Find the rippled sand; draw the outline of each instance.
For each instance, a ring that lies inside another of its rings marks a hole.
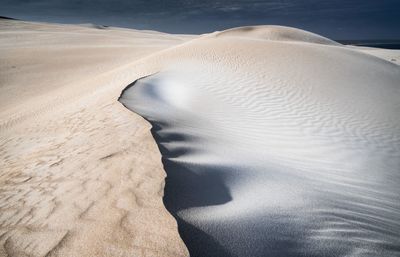
[[[138,31],[112,28],[100,29],[71,25],[63,25],[0,20],[0,256],[16,257],[67,256],[75,257],[121,256],[188,256],[187,251],[177,231],[176,221],[165,209],[162,202],[165,175],[156,145],[149,132],[150,126],[140,117],[130,112],[117,101],[122,89],[134,80],[157,70],[149,66],[145,67],[137,61],[159,51],[187,41],[190,37],[147,31]]]
[[[240,28],[212,34],[189,42],[165,54],[164,65],[158,73],[141,79],[130,85],[123,93],[120,100],[126,107],[146,118],[153,126],[152,132],[162,154],[164,167],[167,173],[164,203],[178,221],[179,231],[192,256],[400,256],[400,78],[400,67],[393,61],[398,51],[375,52],[366,48],[346,47],[313,34],[289,28],[261,26]],[[387,61],[390,52],[392,62]]]
[[[399,256],[399,174],[399,66],[400,52],[380,49],[344,47],[330,40],[299,30],[277,27],[247,27],[198,36],[165,34],[159,32],[88,26],[35,23],[0,19],[0,256],[172,256],[188,256],[188,248],[193,256]],[[137,80],[122,96],[121,102],[150,121],[153,126],[152,137],[149,123],[124,107],[118,100],[123,88]],[[165,170],[168,176],[164,187]]]

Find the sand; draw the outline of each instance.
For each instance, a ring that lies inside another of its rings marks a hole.
[[[167,174],[164,203],[178,221],[179,231],[192,256],[333,256],[396,256],[400,254],[400,169],[400,67],[394,63],[377,57],[393,59],[400,52],[343,46],[330,40],[296,29],[272,26],[259,26],[234,29],[202,37],[175,49],[174,56],[162,71],[138,80],[125,91],[120,100],[126,107],[148,119],[153,126],[153,135],[159,146]]]
[[[399,83],[399,51],[377,50],[370,48],[345,47],[312,33],[281,27],[248,27],[196,36],[91,26],[66,25],[0,20],[0,256],[189,256],[233,256],[375,256],[392,256],[399,253],[399,173]],[[131,84],[119,100],[133,112],[118,102],[121,92]]]
[[[0,20],[0,234],[0,256],[187,256],[187,250],[178,234],[175,220],[164,208],[162,201],[165,174],[156,145],[149,132],[149,125],[140,117],[125,109],[117,100],[123,88],[137,78],[155,72],[149,68],[134,64],[138,59],[189,40],[189,36],[168,35],[156,32],[119,29],[114,28],[100,29],[77,26]]]

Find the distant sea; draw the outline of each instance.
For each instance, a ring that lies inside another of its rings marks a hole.
[[[390,49],[400,49],[400,40],[336,40],[340,43],[347,45],[363,46],[368,47],[372,47]]]

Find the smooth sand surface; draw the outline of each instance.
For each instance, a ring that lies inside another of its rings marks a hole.
[[[181,236],[194,256],[274,256],[369,256],[383,256],[398,253],[399,223],[398,174],[394,171],[399,163],[398,135],[399,68],[395,64],[400,52],[362,48],[346,49],[331,40],[297,30],[278,27],[247,27],[197,37],[93,26],[61,25],[0,20],[0,256],[188,256],[188,251],[178,233],[177,220]],[[136,80],[147,76],[124,92],[121,102],[151,121],[159,150],[150,132],[150,124],[117,102],[123,89]],[[171,214],[164,208],[163,201],[165,173],[163,163],[168,174],[164,202]]]
[[[397,58],[399,51],[376,50],[368,48],[347,47],[313,34],[296,29],[272,26],[259,26],[234,29],[202,37],[172,50],[166,68],[153,75],[140,79],[125,90],[120,100],[125,106],[149,120],[153,126],[153,135],[159,145],[167,175],[164,201],[167,208],[177,219],[180,233],[192,257],[216,256],[286,256],[400,256],[400,67],[390,60]]]
[[[0,20],[0,256],[93,256],[188,256],[187,250],[179,236],[175,220],[165,209],[162,202],[165,175],[156,145],[149,131],[149,124],[122,106],[117,100],[123,88],[136,79],[157,71],[153,67],[134,64],[137,60],[188,40],[191,36],[176,36],[155,32],[118,29],[100,29],[76,26]]]

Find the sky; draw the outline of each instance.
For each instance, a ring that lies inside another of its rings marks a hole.
[[[321,0],[274,0],[270,1],[248,0],[205,0],[201,1],[189,0],[60,0],[0,0],[0,15],[24,20],[66,23],[84,23],[141,29],[149,29],[173,33],[181,33],[200,34],[239,26],[268,24],[289,26],[304,29],[337,40],[386,39],[400,39],[400,0]]]

